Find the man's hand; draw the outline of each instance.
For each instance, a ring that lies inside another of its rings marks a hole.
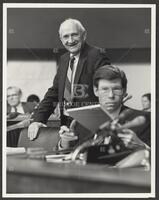
[[[28,138],[31,140],[35,139],[37,135],[39,128],[44,127],[48,127],[46,125],[40,122],[33,122],[33,124],[32,122],[28,128]]]
[[[72,144],[79,138],[75,135],[74,131],[74,127],[76,122],[77,121],[73,120],[70,126],[70,128],[69,128],[66,126],[61,126],[60,129],[59,133],[60,137],[60,141],[59,150],[60,148],[62,149],[66,149],[71,147],[71,142]]]
[[[122,132],[117,134],[120,139],[122,140],[126,147],[130,148],[135,147],[145,147],[145,143],[141,140],[140,140],[136,134],[136,133],[129,129],[123,129]]]

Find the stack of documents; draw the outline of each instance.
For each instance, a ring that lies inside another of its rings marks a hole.
[[[26,151],[24,147],[6,147],[6,151],[7,155],[21,154],[25,153]]]
[[[45,158],[47,162],[60,163],[66,163],[71,162],[72,154],[73,153],[68,153],[70,154],[58,154],[50,155],[46,155]]]

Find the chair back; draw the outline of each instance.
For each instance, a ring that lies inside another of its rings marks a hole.
[[[28,132],[28,128],[22,129],[22,130],[19,137],[18,143],[18,147],[26,147],[24,148],[33,147],[42,147],[46,150],[48,151],[52,151],[55,146],[56,148],[57,143],[59,139],[58,132],[59,128],[57,127],[42,127],[44,128],[40,128],[38,133],[38,137],[32,141],[30,140],[29,139],[27,135]]]

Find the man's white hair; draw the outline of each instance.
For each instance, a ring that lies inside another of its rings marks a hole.
[[[86,30],[80,21],[76,19],[69,18],[67,19],[61,23],[60,27],[59,28],[59,34],[61,37],[61,32],[63,25],[70,22],[78,26],[79,30],[83,33],[87,31]]]
[[[11,86],[7,88],[7,91],[11,89],[13,89],[20,95],[22,95],[22,90],[19,88],[15,86]]]

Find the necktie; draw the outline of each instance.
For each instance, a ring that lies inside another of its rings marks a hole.
[[[14,109],[15,107],[15,111],[17,114],[17,107],[15,105]]]
[[[74,63],[75,59],[75,57],[71,57],[70,62],[70,69],[73,70]]]
[[[71,57],[70,62],[68,69],[67,74],[65,85],[64,97],[66,101],[70,102],[72,99],[72,88],[73,82],[72,83],[73,72],[74,74],[73,70],[74,68],[74,64],[75,58],[74,57]]]
[[[11,112],[13,112],[17,113],[17,107],[16,106],[12,106],[11,108]]]

